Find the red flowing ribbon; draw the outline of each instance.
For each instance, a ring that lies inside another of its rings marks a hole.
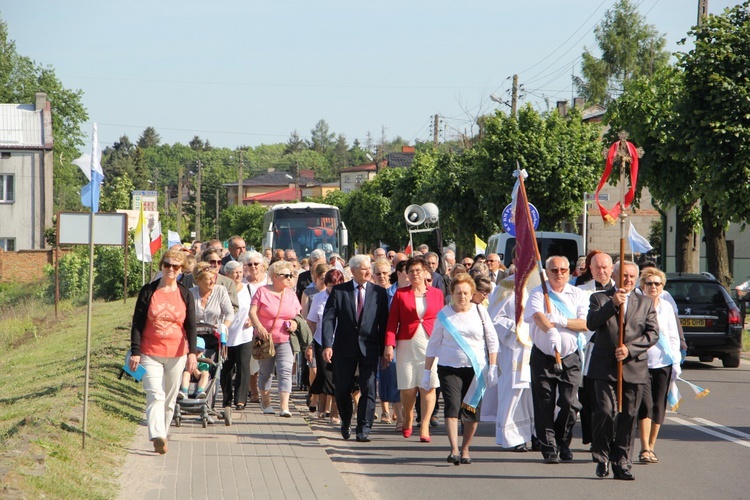
[[[599,201],[599,194],[602,188],[609,178],[612,170],[614,160],[620,145],[620,141],[616,141],[608,150],[605,168],[602,177],[599,182],[595,194],[595,199],[601,215],[605,223],[614,224],[621,211],[621,203],[616,203],[611,210],[607,210]],[[638,173],[638,154],[635,146],[630,142],[625,141],[631,158],[630,167],[630,179],[631,183],[630,188],[625,195],[623,202],[624,208],[630,207],[634,199]]]

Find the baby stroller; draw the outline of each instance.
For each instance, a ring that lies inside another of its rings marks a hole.
[[[206,428],[209,421],[212,417],[223,419],[226,426],[230,426],[232,422],[231,408],[227,407],[220,411],[215,410],[218,388],[223,362],[220,350],[220,333],[214,325],[198,323],[197,328],[197,335],[205,341],[205,350],[202,357],[197,361],[209,364],[209,381],[205,389],[206,397],[202,398],[189,397],[177,400],[173,420],[176,426],[180,428],[184,414],[200,415],[202,427]],[[191,382],[188,394],[193,394],[195,390],[195,383]]]

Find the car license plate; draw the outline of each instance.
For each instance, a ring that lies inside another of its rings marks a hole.
[[[682,327],[706,327],[706,320],[702,318],[699,319],[695,318],[684,318],[680,319]]]

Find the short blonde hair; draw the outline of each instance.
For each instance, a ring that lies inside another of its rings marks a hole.
[[[472,297],[476,291],[476,285],[474,279],[467,273],[460,273],[452,278],[449,288],[450,293],[453,294],[456,286],[460,284],[468,284],[470,287]]]
[[[215,276],[216,274],[210,264],[206,262],[199,262],[195,267],[193,272],[194,278],[196,282],[203,282],[206,278],[207,273],[211,273]]]
[[[166,260],[169,259],[171,263],[177,264],[184,265],[185,258],[185,254],[181,251],[176,249],[172,249],[165,251],[162,255],[159,263],[159,267],[162,268]]]
[[[268,271],[271,277],[281,274],[294,274],[294,269],[292,264],[288,261],[282,260],[278,260],[269,266]]]
[[[645,283],[650,277],[657,276],[661,279],[662,284],[666,284],[667,281],[665,273],[659,269],[654,267],[649,267],[641,270],[640,282],[640,286],[643,288],[645,285]]]

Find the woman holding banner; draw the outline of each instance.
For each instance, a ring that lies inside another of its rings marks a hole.
[[[474,280],[467,274],[459,274],[451,281],[450,288],[453,303],[441,310],[427,346],[425,362],[425,382],[430,383],[427,375],[432,368],[436,357],[440,359],[437,370],[444,399],[444,416],[451,449],[447,461],[455,465],[472,463],[469,453],[469,447],[477,428],[480,402],[486,388],[496,386],[498,379],[497,355],[499,348],[499,342],[491,320],[485,308],[472,302],[472,298],[476,291]],[[460,452],[458,446],[458,417],[463,421],[463,440]]]

